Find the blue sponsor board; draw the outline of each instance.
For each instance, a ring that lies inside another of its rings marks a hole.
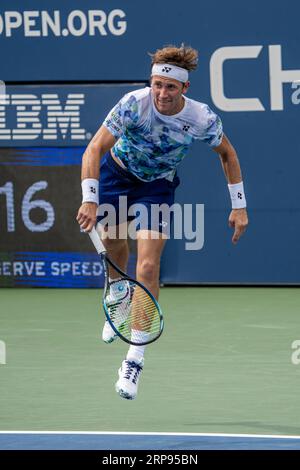
[[[75,218],[81,202],[80,171],[82,154],[85,147],[71,148],[63,147],[41,148],[25,148],[0,148],[0,286],[81,287],[98,287],[103,286],[104,277],[100,260],[88,236],[81,232]],[[131,252],[128,271],[134,276],[136,256]]]
[[[247,3],[234,0],[223,2],[165,1],[163,5],[156,0],[145,6],[136,0],[103,1],[87,0],[83,3],[69,0],[62,2],[46,0],[41,8],[36,1],[2,0],[0,14],[1,80],[15,82],[88,81],[113,82],[100,89],[81,85],[17,88],[7,86],[5,99],[10,103],[0,103],[0,146],[6,147],[6,179],[0,181],[2,205],[14,193],[14,204],[19,206],[14,222],[18,221],[19,239],[14,241],[15,251],[32,251],[30,244],[17,249],[18,243],[26,241],[25,227],[21,217],[23,199],[28,189],[36,190],[56,201],[55,214],[71,213],[80,202],[79,165],[77,175],[70,177],[70,170],[63,174],[56,165],[60,191],[66,201],[71,201],[71,211],[53,196],[55,185],[48,180],[52,168],[44,166],[39,176],[31,166],[27,188],[23,183],[23,175],[18,175],[18,193],[16,184],[4,186],[15,175],[11,156],[8,160],[8,147],[22,147],[15,157],[21,160],[26,175],[25,159],[37,162],[45,158],[40,148],[53,146],[84,147],[101,123],[105,115],[130,86],[115,83],[148,80],[151,62],[146,54],[166,44],[186,42],[199,50],[199,67],[191,76],[191,85],[188,96],[209,104],[221,117],[225,131],[235,147],[241,162],[250,216],[250,225],[247,233],[236,247],[231,244],[232,231],[227,226],[230,204],[226,184],[216,155],[199,143],[195,145],[179,169],[182,183],[177,192],[177,201],[181,203],[205,203],[205,240],[202,250],[186,252],[184,239],[167,242],[162,263],[162,281],[173,283],[299,283],[299,250],[300,214],[298,182],[300,169],[299,158],[300,63],[299,54],[300,31],[299,24],[300,5],[298,1],[270,3],[256,0]],[[46,242],[43,232],[31,234],[40,252]],[[11,229],[14,221],[1,215],[0,231],[9,223]],[[7,238],[1,240],[2,246],[10,245],[15,235],[10,231]],[[62,181],[75,181],[67,192]],[[66,245],[66,236],[60,234],[60,244]],[[55,249],[56,232],[50,248]],[[35,224],[43,224],[36,214]],[[68,227],[74,223],[68,218]],[[60,158],[55,150],[55,160]]]
[[[144,84],[133,84],[111,85],[93,85],[85,86],[75,85],[11,86],[7,86],[0,93],[0,147],[45,146],[85,146],[100,126],[107,114],[114,105],[123,95],[133,90],[144,86]]]
[[[298,19],[300,6],[298,0],[290,0],[287,5],[283,2],[270,3],[253,0],[246,5],[238,0],[207,2],[165,0],[163,4],[158,0],[152,0],[150,5],[137,0],[87,0],[83,1],[65,0],[46,0],[42,3],[35,0],[2,0],[0,14],[1,79],[7,81],[65,81],[88,80],[109,81],[147,80],[150,68],[147,52],[152,52],[157,48],[170,43],[180,44],[184,42],[200,50],[201,67],[197,73],[197,81],[201,81],[203,76],[208,75],[210,58],[214,51],[223,46],[233,46],[279,44],[285,45],[289,50],[289,68],[296,68],[298,59],[299,29]],[[256,75],[258,80],[263,76]]]
[[[0,287],[42,287],[65,288],[96,288],[103,287],[104,283],[104,273],[102,263],[97,253],[63,252],[13,252],[9,253],[0,253]],[[131,253],[128,270],[134,276],[135,256]]]
[[[81,202],[80,176],[82,155],[89,140],[96,131],[111,108],[125,93],[143,85],[113,85],[70,86],[7,86],[0,103],[0,286],[96,287],[103,286],[103,275],[99,259],[87,235],[81,233],[75,218]],[[134,275],[135,256],[131,253],[129,271]]]
[[[72,252],[16,252],[12,254],[0,253],[0,285],[9,286],[14,286],[57,287],[98,287],[103,286],[104,280],[103,269],[102,264],[97,254]]]

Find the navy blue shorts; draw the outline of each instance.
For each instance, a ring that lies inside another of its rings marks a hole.
[[[97,217],[97,222],[102,222],[103,225],[110,226],[118,225],[125,222],[134,220],[138,222],[136,226],[136,230],[142,229],[159,231],[163,233],[169,230],[173,215],[172,210],[168,221],[165,212],[161,211],[155,212],[158,206],[163,204],[170,208],[174,203],[175,189],[179,185],[180,181],[176,174],[172,182],[162,178],[151,182],[145,182],[140,180],[128,171],[117,164],[108,151],[101,160],[100,173],[99,196],[99,209],[103,210],[107,207],[106,211]],[[110,210],[113,205],[115,214],[110,217]]]

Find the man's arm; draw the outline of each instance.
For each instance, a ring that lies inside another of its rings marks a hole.
[[[82,181],[88,179],[99,180],[100,168],[100,161],[103,155],[112,148],[116,141],[115,137],[110,133],[106,127],[101,126],[88,145],[83,155],[81,177]],[[77,220],[82,229],[88,232],[92,229],[96,222],[96,215],[98,203],[94,202],[83,202],[78,212],[76,220]]]
[[[221,144],[213,149],[215,151],[219,154],[224,173],[227,180],[228,184],[236,184],[242,182],[242,177],[241,170],[238,158],[236,152],[234,148],[224,133]],[[246,208],[241,208],[237,209],[233,209],[229,217],[229,226],[235,229],[234,234],[231,241],[235,244],[244,233],[248,224],[248,218]]]

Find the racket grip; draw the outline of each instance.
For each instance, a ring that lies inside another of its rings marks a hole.
[[[91,240],[98,254],[105,253],[106,251],[106,250],[94,226],[89,234]]]

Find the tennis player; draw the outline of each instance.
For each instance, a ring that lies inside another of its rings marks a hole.
[[[83,200],[77,216],[77,221],[84,230],[89,232],[95,224],[102,219],[96,215],[104,204],[113,204],[118,218],[107,225],[116,224],[119,231],[129,221],[119,219],[119,196],[127,196],[128,207],[135,203],[139,203],[150,209],[152,204],[173,204],[175,190],[179,183],[179,179],[176,173],[177,166],[184,158],[191,144],[197,139],[209,145],[219,155],[228,185],[232,203],[232,210],[229,217],[229,224],[234,230],[232,242],[236,243],[244,232],[248,223],[245,197],[240,166],[235,149],[223,132],[221,120],[206,104],[191,99],[185,96],[189,86],[189,72],[197,68],[198,54],[194,48],[183,46],[179,47],[169,46],[161,49],[152,54],[151,86],[127,93],[110,112],[88,146],[83,156],[82,169],[82,186]],[[144,220],[137,228],[137,258],[136,276],[158,299],[159,287],[160,258],[166,241],[165,226],[162,220],[154,230],[149,220]],[[116,390],[122,398],[134,399],[137,394],[139,379],[144,363],[145,346],[131,346],[119,370],[119,378],[116,384]],[[121,237],[118,230],[116,237],[108,235],[103,240],[110,257],[122,270],[126,271],[129,253],[127,240]],[[108,343],[116,339],[115,333],[106,320],[102,335],[104,341]],[[110,277],[115,280],[118,274],[110,270]],[[114,293],[117,297],[121,288]]]

